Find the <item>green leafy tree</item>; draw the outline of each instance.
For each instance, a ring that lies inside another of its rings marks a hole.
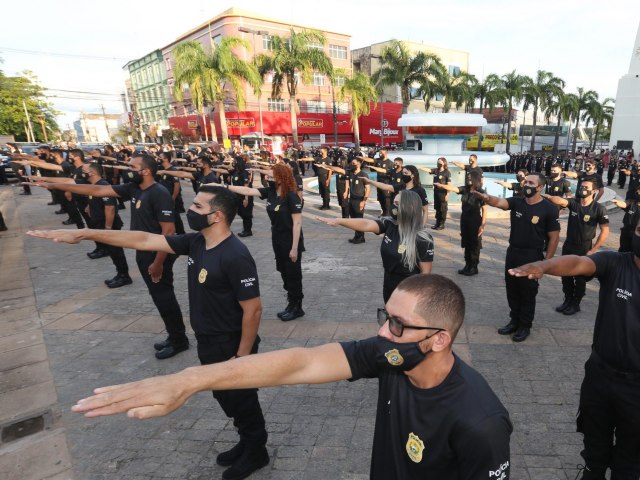
[[[523,110],[527,111],[524,105],[533,107],[533,119],[531,145],[530,150],[534,151],[535,146],[537,117],[539,111],[545,112],[548,107],[550,101],[565,87],[565,81],[555,76],[550,72],[542,70],[538,70],[534,79],[527,78],[524,87],[524,97]]]
[[[578,87],[575,96],[577,104],[573,114],[573,118],[576,123],[574,130],[575,133],[573,137],[572,148],[572,154],[575,156],[577,141],[577,135],[581,118],[585,120],[587,116],[587,112],[593,103],[598,101],[598,94],[592,90],[585,90],[581,87]]]
[[[223,140],[228,140],[224,100],[228,91],[234,96],[238,111],[245,107],[245,81],[257,92],[262,84],[260,75],[254,63],[241,60],[233,50],[239,48],[249,49],[249,44],[246,40],[235,37],[223,37],[220,43],[212,45],[211,52],[207,53],[199,42],[191,40],[177,45],[174,51],[175,61],[174,73],[175,81],[175,95],[178,100],[183,100],[183,87],[186,83],[189,87],[192,101],[199,114],[203,115],[205,104],[217,104],[219,114]],[[215,124],[211,121],[212,140],[217,138]]]
[[[479,82],[474,85],[471,92],[474,98],[473,103],[477,100],[479,101],[479,108],[480,114],[484,114],[484,109],[488,107],[491,112],[498,103],[499,99],[496,93],[497,88],[500,83],[500,78],[495,74],[489,74],[483,82]],[[477,149],[481,152],[482,148],[483,135],[482,128],[482,127],[479,128],[478,145]]]
[[[614,110],[613,103],[615,103],[614,99],[608,97],[601,102],[597,101],[592,102],[587,109],[586,114],[586,126],[588,126],[591,122],[595,128],[592,138],[592,143],[591,148],[594,149],[600,133],[602,129],[605,125],[610,126],[612,122]]]
[[[435,89],[437,93],[443,96],[443,112],[448,113],[454,103],[457,109],[470,102],[473,103],[473,86],[477,81],[476,77],[464,71],[455,72],[451,75],[443,65],[435,79],[436,85]]]
[[[0,70],[0,134],[12,135],[19,141],[26,141],[30,136],[24,107],[25,103],[31,121],[35,140],[39,142],[50,141],[59,135],[59,129],[55,117],[59,114],[45,96],[45,89],[37,83],[37,79],[31,72],[27,71],[15,76],[7,76]]]
[[[575,95],[571,94],[566,94],[562,91],[558,91],[554,96],[549,99],[545,113],[545,119],[549,122],[552,116],[556,116],[557,120],[552,153],[552,158],[554,159],[558,156],[559,146],[560,128],[562,121],[570,122],[573,117],[573,113],[577,108],[577,99]]]
[[[270,54],[261,54],[256,59],[260,73],[264,75],[268,73],[272,74],[272,98],[280,99],[285,85],[289,96],[289,105],[294,147],[298,148],[298,139],[297,116],[298,112],[297,97],[299,82],[311,83],[314,72],[333,78],[333,66],[329,58],[322,48],[326,43],[326,39],[323,33],[313,30],[304,30],[297,32],[291,29],[288,37],[272,36],[270,40]]]
[[[511,128],[511,114],[514,103],[523,101],[523,89],[525,82],[525,78],[514,71],[501,76],[495,92],[500,102],[506,110],[507,135],[506,144],[506,150],[509,154],[511,144],[510,140]]]
[[[346,79],[339,92],[338,98],[342,101],[346,98],[349,98],[351,109],[351,122],[354,133],[356,148],[360,148],[360,137],[358,121],[359,117],[370,114],[370,106],[372,102],[377,103],[377,99],[378,93],[369,76],[363,72],[354,72],[352,77]]]
[[[406,114],[411,101],[411,92],[414,85],[418,87],[424,98],[431,98],[436,92],[437,78],[445,70],[438,55],[422,52],[413,54],[403,42],[393,39],[390,44],[382,49],[380,57],[380,69],[373,74],[372,79],[374,84],[380,87],[391,86],[398,86],[401,92],[402,106],[402,112]],[[403,147],[406,148],[406,127],[402,127],[403,133]]]

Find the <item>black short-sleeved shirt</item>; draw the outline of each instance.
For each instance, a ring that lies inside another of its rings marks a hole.
[[[425,390],[414,386],[405,373],[380,368],[376,362],[376,338],[342,343],[352,374],[352,380],[378,377],[379,391],[370,473],[370,479],[427,479],[468,480],[510,478],[510,437],[512,426],[507,411],[481,375],[457,357],[449,374],[440,385]]]
[[[466,214],[470,214],[474,215],[481,216],[481,209],[485,204],[484,200],[483,200],[472,193],[471,187],[467,186],[458,186],[458,192],[461,196],[461,209],[462,213]],[[480,188],[478,191],[480,193],[485,193],[484,189]]]
[[[640,373],[640,311],[640,270],[635,266],[633,253],[621,253],[609,251],[602,251],[594,254],[589,257],[596,265],[595,277],[600,281],[599,303],[596,317],[592,347],[601,358],[610,366],[621,371]]]
[[[291,248],[293,241],[293,221],[292,214],[301,214],[303,208],[301,198],[294,192],[289,192],[285,198],[281,198],[277,193],[275,188],[270,186],[265,188],[259,188],[260,198],[267,200],[266,205],[267,213],[271,222],[272,234],[272,242],[274,246],[278,245],[284,248]],[[299,252],[304,251],[304,247],[303,234],[301,229],[298,247]]]
[[[444,170],[442,171],[437,171],[433,174],[435,183],[439,183],[445,185],[451,184],[451,174],[449,170]],[[434,193],[440,197],[446,196],[448,192],[445,188],[434,188]]]
[[[190,317],[192,328],[196,334],[215,335],[241,332],[243,311],[239,302],[249,300],[260,296],[258,276],[255,262],[246,246],[233,234],[213,248],[207,249],[205,237],[200,232],[181,235],[166,236],[167,242],[177,255],[188,255],[187,265]]]
[[[625,197],[626,199],[633,198],[633,196],[640,185],[640,171],[637,164],[635,164],[630,167],[629,181],[627,193]]]
[[[407,269],[403,262],[403,254],[406,248],[400,241],[400,234],[398,226],[396,222],[386,217],[381,220],[376,220],[381,234],[384,234],[381,244],[380,251],[385,272],[397,275],[403,275],[408,276],[420,273],[420,269],[417,263],[426,262],[433,262],[434,254],[434,243],[431,235],[427,234],[427,238],[416,237],[416,265],[411,269]]]
[[[73,168],[71,164],[67,161],[65,160],[59,164],[55,164],[62,168],[62,171],[53,171],[53,176],[56,177],[62,177],[71,178],[73,174]]]
[[[174,222],[173,200],[169,192],[162,185],[155,183],[143,190],[135,183],[128,183],[121,185],[112,185],[113,190],[124,200],[131,200],[131,220],[130,229],[148,232],[148,233],[161,234],[162,230],[160,222]]]
[[[299,192],[303,191],[303,181],[301,175],[297,175],[297,173],[294,177],[295,185],[296,183],[297,192]]]
[[[110,206],[116,207],[115,214],[114,225],[118,224],[122,227],[122,222],[118,214],[117,205],[117,199],[114,197],[99,197],[89,196],[88,200],[90,215],[93,222],[102,223],[105,219],[105,207]],[[96,182],[96,185],[106,186],[110,186],[109,182],[103,179]]]
[[[585,207],[581,205],[580,200],[573,198],[567,199],[568,205],[569,215],[566,240],[565,244],[579,245],[590,244],[595,236],[598,225],[604,225],[609,223],[609,218],[605,207],[594,200],[590,205]]]
[[[548,232],[560,231],[560,225],[558,220],[559,212],[557,207],[544,198],[539,202],[530,206],[524,198],[516,197],[511,197],[506,199],[509,205],[511,224],[509,243],[510,246],[523,249],[543,250],[548,239]]]
[[[390,175],[394,168],[393,161],[389,159],[383,160],[382,158],[378,158],[375,162],[374,166],[385,169],[387,173],[382,173],[378,172],[377,175],[376,180],[383,183],[390,184],[391,180]]]
[[[180,181],[177,177],[165,173],[156,177],[156,181],[164,187],[165,187],[170,194],[173,194],[174,189],[174,185]],[[176,167],[172,166],[166,169],[169,171],[177,171]]]
[[[471,172],[475,172],[479,173],[480,176],[483,177],[483,171],[481,167],[472,167],[469,165],[465,165],[464,167],[465,175],[465,185],[469,180],[469,176]]]
[[[580,189],[581,183],[586,180],[594,181],[596,185],[596,190],[604,187],[604,182],[603,184],[602,176],[596,173],[588,174],[585,172],[580,172],[577,177],[578,181],[577,185],[577,189]]]
[[[564,178],[560,178],[555,180],[548,178],[545,187],[545,193],[549,195],[554,196],[564,197],[571,192],[570,182]]]
[[[511,184],[512,196],[517,197],[524,197],[524,190],[523,185],[518,182],[511,182]]]
[[[396,170],[391,171],[389,176],[390,180],[390,184],[394,186],[394,190],[395,190],[395,186],[399,186],[403,184],[404,183],[402,178],[403,174],[402,168],[400,171],[394,171]]]
[[[250,182],[251,174],[245,170],[240,171],[234,171],[230,177],[231,181],[231,185],[238,186],[248,186]],[[245,195],[240,195],[243,197]]]
[[[361,171],[357,173],[350,173],[348,179],[349,177],[349,192],[350,198],[356,200],[360,200],[364,198],[366,185],[367,185],[363,179],[364,178],[368,178],[368,176],[365,172]]]
[[[317,157],[315,161],[316,164],[321,165],[325,165],[330,166],[334,163],[330,157],[321,158],[323,157]],[[329,175],[329,171],[323,168],[317,168],[318,176],[320,178],[322,178],[326,180]]]
[[[192,174],[194,178],[195,184],[198,190],[202,185],[210,183],[221,183],[216,172],[210,172],[205,175],[200,172],[193,172]]]
[[[422,186],[414,186],[408,191],[412,191],[418,194],[421,200],[422,205],[425,206],[429,204],[427,196],[426,191]],[[406,184],[403,183],[399,185],[393,184],[394,191],[394,195],[397,195],[401,191],[406,189]]]

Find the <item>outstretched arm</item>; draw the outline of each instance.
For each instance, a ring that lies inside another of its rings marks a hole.
[[[27,231],[26,234],[33,237],[48,239],[52,240],[57,243],[63,243],[76,244],[84,240],[98,242],[121,247],[144,251],[154,251],[170,253],[175,253],[171,248],[163,235],[153,234],[140,231],[110,230],[95,230],[89,229],[73,230],[61,229],[59,230],[37,230]]]
[[[460,188],[449,184],[442,184],[434,181],[433,186],[439,188],[452,192],[456,193],[460,193]]]
[[[483,200],[487,205],[505,210],[509,210],[509,204],[506,199],[493,196],[475,191],[473,191],[472,194]]]
[[[540,279],[545,274],[557,276],[583,276],[590,277],[594,275],[596,271],[596,265],[588,256],[564,255],[546,260],[526,264],[516,268],[509,269],[509,274],[518,277],[526,277],[530,279]]]
[[[149,378],[137,382],[94,389],[94,396],[80,400],[72,407],[72,411],[85,414],[88,418],[127,412],[128,417],[142,419],[166,415],[183,405],[188,398],[197,392],[209,390],[230,390],[283,385],[306,384],[317,384],[345,380],[352,376],[349,364],[342,348],[339,344],[333,343],[311,348],[296,348],[246,356],[215,364],[188,368],[175,374]]]
[[[195,179],[193,175],[193,174],[185,171],[165,170],[160,170],[155,173],[158,175],[169,175],[174,177],[188,179],[193,180]]]
[[[551,202],[560,207],[563,208],[567,207],[569,202],[565,199],[561,197],[548,195],[549,194],[542,194],[542,196]]]
[[[368,184],[374,186],[379,190],[385,191],[393,193],[394,189],[392,185],[387,184],[370,179],[367,177],[363,177],[363,181]]]
[[[238,194],[248,196],[260,196],[261,194],[259,190],[255,188],[250,187],[238,186],[228,185],[227,188],[231,191]],[[221,185],[215,183],[210,185],[219,186]]]
[[[82,195],[100,197],[119,197],[112,187],[108,185],[93,185],[61,183],[51,183],[43,181],[39,181],[27,184],[32,187],[35,186],[45,188],[49,190],[59,190]]]
[[[348,228],[357,231],[369,232],[377,234],[381,233],[378,224],[374,220],[358,218],[351,219],[328,217],[324,217],[316,216],[315,219],[325,224],[333,227],[340,226]]]

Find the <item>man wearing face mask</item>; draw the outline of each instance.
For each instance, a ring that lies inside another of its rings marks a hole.
[[[604,193],[604,184],[602,178],[602,176],[597,174],[596,169],[596,164],[595,160],[587,160],[585,163],[585,172],[577,172],[567,171],[563,172],[566,177],[573,178],[578,178],[578,183],[576,189],[576,191],[580,189],[582,181],[588,180],[592,180],[596,184],[597,194],[595,200],[598,201]]]
[[[175,170],[163,169],[158,171],[158,175],[162,176],[165,175],[192,180],[195,192],[197,193],[202,185],[209,183],[220,183],[218,175],[212,168],[212,161],[206,157],[202,156],[197,158],[196,163],[196,167],[180,167]]]
[[[320,157],[316,158],[314,164],[317,172],[319,193],[322,200],[322,205],[318,208],[321,210],[330,210],[330,189],[331,171],[320,167],[323,166],[330,166],[333,164],[333,160],[328,155],[328,149],[325,147],[320,147]]]
[[[60,190],[84,195],[104,197],[119,197],[125,200],[131,200],[131,229],[156,234],[171,235],[175,233],[173,210],[173,201],[168,191],[154,180],[157,170],[157,164],[154,158],[146,154],[137,154],[129,161],[129,170],[124,174],[131,181],[122,185],[76,185],[39,182],[33,184],[52,190]],[[182,313],[176,298],[173,283],[173,265],[177,257],[163,251],[153,252],[139,250],[136,254],[137,265],[154,303],[164,323],[168,336],[165,340],[154,344],[156,359],[167,359],[189,348]]]
[[[48,238],[59,237],[61,241],[76,243],[81,240],[94,240],[116,246],[162,252],[168,255],[188,255],[187,267],[190,319],[197,341],[198,357],[202,365],[228,365],[227,360],[252,357],[257,353],[260,340],[258,333],[262,310],[258,276],[255,262],[246,246],[229,230],[237,209],[237,199],[235,194],[221,186],[204,185],[199,191],[187,213],[188,225],[197,232],[183,235],[161,235],[137,231],[124,232],[85,230],[77,235],[71,235],[66,231],[41,232]],[[231,389],[223,388],[211,388],[214,397],[238,430],[240,440],[232,449],[218,454],[216,460],[219,465],[229,467],[222,475],[222,479],[243,479],[270,462],[266,446],[268,436],[256,388]]]
[[[346,185],[346,190],[343,198],[348,199],[349,205],[349,218],[363,218],[365,206],[369,196],[370,191],[370,187],[364,179],[368,179],[368,175],[361,170],[362,161],[361,157],[354,157],[351,162],[351,167]],[[365,243],[364,232],[359,231],[355,231],[354,237],[348,240],[350,243],[357,244]]]
[[[568,198],[572,197],[570,182],[562,177],[562,166],[559,164],[554,164],[551,168],[550,174],[545,183],[545,194],[547,195]]]
[[[160,155],[161,164],[157,176],[156,181],[167,189],[167,190],[171,195],[174,202],[174,212],[175,218],[176,234],[183,234],[185,233],[183,221],[180,214],[185,212],[183,199],[181,193],[181,184],[179,178],[165,173],[160,173],[163,171],[167,171],[178,172],[177,168],[172,164],[173,154],[170,152],[162,152]]]
[[[388,147],[382,147],[379,152],[379,156],[374,165],[370,165],[370,170],[377,172],[376,181],[390,186],[391,182],[390,172],[393,170],[394,166],[393,162],[388,157]],[[391,194],[378,188],[377,193],[377,198],[382,210],[381,216],[391,216]]]
[[[628,199],[624,201],[614,199],[613,202],[625,212],[623,219],[623,226],[621,230],[619,241],[619,252],[629,252],[633,251],[632,247],[633,233],[640,220],[640,186],[636,191],[634,197]]]
[[[431,228],[435,230],[444,230],[448,211],[448,198],[449,192],[445,187],[435,185],[436,184],[445,186],[451,184],[451,175],[448,167],[446,158],[440,157],[437,161],[437,169],[434,174],[434,207],[436,220],[436,224]]]
[[[524,198],[524,191],[523,191],[525,179],[528,174],[528,171],[524,169],[519,169],[516,173],[516,182],[493,181],[498,184],[509,190],[513,192],[512,196]]]
[[[541,192],[544,187],[545,177],[539,174],[531,174],[526,177],[524,187],[524,198],[512,197],[505,199],[478,192],[472,192],[490,206],[510,211],[510,236],[505,262],[505,279],[507,298],[510,310],[510,322],[497,330],[500,335],[511,335],[514,342],[522,342],[529,336],[535,314],[536,298],[538,291],[538,281],[525,278],[517,278],[508,274],[508,270],[524,263],[553,257],[558,246],[560,225],[558,220],[559,212],[555,206],[541,196]]]
[[[419,274],[402,281],[392,294],[384,309],[378,310],[377,316],[380,327],[377,337],[356,341],[329,344],[308,348],[296,348],[254,355],[219,364],[190,368],[170,376],[152,378],[126,385],[110,387],[108,396],[105,389],[96,389],[96,395],[79,401],[72,410],[94,416],[129,412],[129,417],[142,418],[165,415],[178,408],[194,393],[211,389],[219,390],[306,383],[316,384],[365,378],[378,378],[379,389],[376,419],[371,459],[370,478],[374,480],[431,478],[446,479],[510,479],[510,436],[512,428],[508,413],[484,378],[452,352],[452,345],[463,321],[465,306],[462,291],[451,280],[436,274]],[[55,238],[49,231],[34,235]]]
[[[455,166],[465,171],[465,186],[468,182],[469,178],[469,174],[473,171],[478,172],[481,177],[483,176],[483,172],[482,168],[477,166],[477,155],[471,154],[469,157],[469,163],[465,164],[458,162],[452,162]]]
[[[569,214],[566,238],[562,250],[562,255],[592,255],[603,245],[609,233],[609,218],[605,207],[594,200],[595,196],[595,182],[585,179],[576,193],[576,198],[564,199],[560,197],[548,196],[545,197],[560,208],[568,208]],[[586,292],[586,279],[580,276],[576,277],[562,276],[564,302],[556,308],[557,312],[567,315],[572,315],[580,311],[580,303]],[[600,229],[600,233],[594,245],[593,243],[598,225]]]
[[[583,434],[584,450],[580,453],[586,462],[580,480],[604,480],[608,468],[612,479],[640,479],[640,458],[637,453],[640,442],[640,374],[640,330],[637,323],[640,315],[640,226],[635,226],[632,240],[632,252],[624,253],[608,251],[602,251],[590,256],[563,256],[514,268],[509,274],[538,280],[545,274],[557,276],[580,276],[590,279],[596,277],[600,283],[599,301],[595,322],[591,354],[585,365],[585,377],[581,386],[577,420],[577,431]]]

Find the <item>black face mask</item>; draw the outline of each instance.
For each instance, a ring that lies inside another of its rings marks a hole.
[[[640,236],[639,236],[634,233],[632,240],[632,248],[633,252],[636,257],[640,258]]]
[[[534,187],[529,186],[525,186],[523,189],[523,192],[526,198],[532,198],[537,193],[537,189]]]
[[[212,225],[208,223],[208,215],[216,212],[214,211],[210,212],[206,214],[200,214],[190,209],[186,213],[189,227],[195,231],[200,231]]]
[[[555,178],[553,179],[560,177],[560,173],[553,173],[552,171],[551,176],[551,178]]]
[[[132,183],[138,184],[138,185],[142,183],[143,179],[143,178],[139,171],[135,171],[129,170],[127,173],[127,177],[129,178]]]
[[[391,210],[391,217],[395,220],[397,220],[398,216],[398,207],[397,207],[394,205]]]
[[[517,177],[516,177],[519,182],[522,182],[525,178],[525,176],[521,175],[517,175]]]
[[[402,343],[393,342],[379,335],[376,340],[376,362],[380,368],[398,371],[408,371],[414,368],[424,360],[431,351],[431,349],[425,353],[422,352],[419,345],[420,342]]]
[[[593,193],[585,189],[581,189],[577,191],[576,192],[576,198],[580,198],[580,199],[584,198],[588,198]]]
[[[402,181],[406,184],[412,181],[412,176],[410,175],[404,175],[403,173],[402,177]]]
[[[39,155],[38,153],[38,158],[42,160],[47,160],[48,158],[47,154],[45,153],[40,153]]]
[[[88,180],[90,175],[88,173],[84,172],[83,171],[80,175],[82,179],[87,180]]]
[[[276,185],[275,181],[271,180],[268,181],[268,186],[275,189],[276,187]]]

